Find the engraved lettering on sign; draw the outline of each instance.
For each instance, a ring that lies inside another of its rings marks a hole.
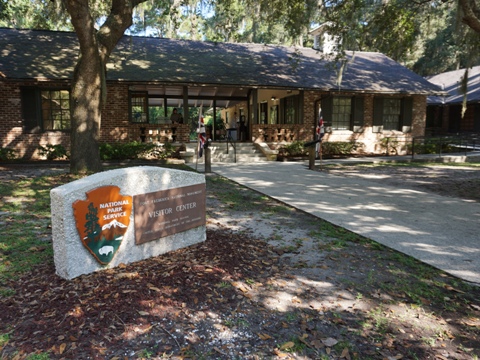
[[[137,245],[191,229],[196,227],[205,225],[206,221],[205,216],[205,184],[198,184],[189,186],[171,189],[145,194],[137,195],[133,197],[134,207],[135,241]]]

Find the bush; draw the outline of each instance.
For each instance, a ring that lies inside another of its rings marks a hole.
[[[16,158],[16,154],[14,149],[4,148],[0,148],[0,161],[4,161],[13,160]]]
[[[152,157],[159,159],[176,158],[180,158],[179,154],[180,148],[176,148],[170,143],[165,143],[164,145],[160,145],[155,147],[155,149],[153,149],[149,155]]]
[[[106,143],[100,144],[100,158],[103,160],[122,160],[131,159],[148,158],[163,159],[175,157],[179,157],[176,148],[170,143],[166,143],[163,145],[157,145],[153,143],[145,143],[133,141],[135,142],[123,143]]]
[[[152,151],[156,146],[155,144],[151,143],[145,143],[139,142],[133,141],[135,142],[123,143],[104,143],[99,145],[100,151],[100,158],[103,160],[114,160],[137,159]]]
[[[363,147],[363,143],[353,142],[322,142],[322,155],[351,155],[359,149]]]
[[[279,149],[279,153],[282,154],[286,156],[302,156],[307,154],[309,150],[304,147],[304,142],[302,141],[294,141],[291,143],[286,145]]]
[[[59,144],[55,145],[48,144],[45,146],[40,146],[37,148],[39,151],[39,155],[43,157],[46,157],[47,160],[64,159],[68,159],[69,155],[67,151],[63,145]]]
[[[459,148],[455,146],[456,142],[460,147],[462,143],[458,143],[458,140],[446,137],[442,138],[433,138],[426,138],[421,141],[416,141],[414,145],[414,150],[416,154],[429,154],[448,153],[457,152]],[[409,152],[412,153],[412,146],[410,143],[407,147]]]

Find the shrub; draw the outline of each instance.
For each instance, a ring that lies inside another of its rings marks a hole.
[[[293,141],[293,142],[286,145],[279,149],[279,153],[289,156],[302,156],[307,154],[308,150],[304,146],[304,142],[302,141]]]
[[[459,144],[458,139],[451,139],[447,137],[441,137],[437,138],[433,137],[431,138],[425,138],[420,141],[416,141],[414,145],[414,150],[416,154],[437,154],[441,152],[444,153],[449,153],[458,151],[458,147],[454,146],[458,144],[461,148],[461,141]],[[409,152],[412,153],[412,143],[407,146]]]
[[[322,142],[322,153],[325,155],[351,155],[359,149],[363,147],[363,143],[351,141],[352,142]]]
[[[163,145],[157,145],[153,143],[145,143],[134,141],[135,142],[123,143],[104,143],[100,144],[100,158],[103,160],[122,160],[131,159],[148,158],[163,159],[175,157],[179,157],[178,150],[170,143],[166,143]]]
[[[0,148],[0,161],[14,160],[16,158],[16,154],[14,149],[4,148]]]
[[[180,158],[179,154],[180,148],[176,148],[170,143],[165,143],[164,145],[160,145],[155,147],[155,149],[153,149],[149,155],[152,157],[159,159],[176,158]]]
[[[398,155],[398,151],[399,141],[397,138],[391,137],[386,137],[382,139],[381,139],[379,144],[382,149],[384,150],[386,155],[391,155],[389,154]]]
[[[100,158],[103,160],[115,160],[136,159],[152,151],[156,146],[155,144],[151,143],[145,143],[135,141],[127,143],[104,143],[100,144]]]
[[[63,145],[59,144],[54,145],[48,144],[45,146],[40,146],[37,148],[39,151],[39,155],[43,157],[46,157],[47,160],[64,159],[68,159],[69,155],[67,151]]]

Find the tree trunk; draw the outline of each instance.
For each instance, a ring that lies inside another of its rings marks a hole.
[[[72,108],[71,147],[70,170],[73,173],[97,172],[102,170],[98,143],[100,131],[101,117],[101,108],[102,84],[101,75],[103,71],[100,59],[98,52],[93,51],[89,56],[81,56],[78,61],[74,75],[71,92]]]
[[[69,14],[80,44],[80,52],[78,62],[75,69],[71,92],[72,108],[71,133],[71,148],[70,171],[76,173],[97,172],[102,169],[98,143],[100,132],[102,99],[106,98],[106,80],[105,67],[111,53],[127,28],[132,24],[133,7],[147,0],[112,0],[111,11],[104,23],[98,31],[95,28],[95,21],[92,17],[90,10],[89,0],[62,0]]]

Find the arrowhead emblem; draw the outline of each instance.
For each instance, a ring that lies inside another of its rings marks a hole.
[[[72,205],[77,229],[83,244],[101,265],[106,265],[111,261],[119,248],[125,234],[129,225],[132,206],[132,196],[120,196],[120,188],[116,186],[104,186],[86,192],[87,200],[76,200]]]

